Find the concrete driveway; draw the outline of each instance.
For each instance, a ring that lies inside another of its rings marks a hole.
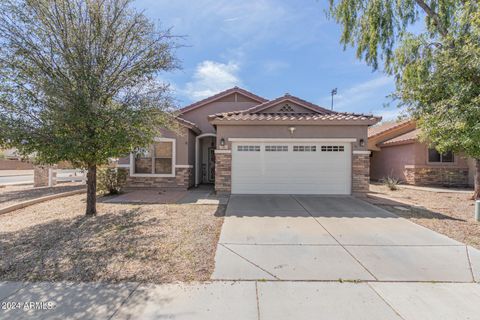
[[[233,195],[230,199],[216,254],[216,265],[212,278],[218,280],[291,280],[406,281],[471,282],[480,280],[480,266],[477,259],[472,259],[473,251],[463,244],[392,214],[361,200],[351,197],[294,196],[284,195]]]

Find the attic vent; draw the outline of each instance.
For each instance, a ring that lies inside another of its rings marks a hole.
[[[294,109],[288,104],[286,104],[278,111],[283,112],[294,112]]]

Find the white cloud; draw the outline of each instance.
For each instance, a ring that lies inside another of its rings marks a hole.
[[[238,63],[231,61],[227,63],[223,63],[207,60],[205,60],[197,65],[193,77],[192,81],[188,82],[185,87],[184,92],[190,99],[195,100],[202,99],[234,86],[241,85],[240,79],[238,76],[239,67]]]

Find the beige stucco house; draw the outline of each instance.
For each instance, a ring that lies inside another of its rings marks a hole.
[[[154,145],[119,161],[120,166],[128,170],[128,187],[188,188],[202,184],[214,184],[216,192],[240,194],[362,194],[368,191],[370,152],[367,148],[368,138],[367,129],[381,120],[377,116],[334,112],[288,94],[270,101],[238,87],[234,87],[179,110],[178,118],[182,127],[181,132],[176,134],[163,130]]]
[[[368,131],[368,149],[372,152],[370,162],[370,175],[372,180],[379,180],[386,177],[395,177],[404,183],[416,185],[457,186],[464,186],[473,185],[474,172],[473,161],[460,155],[449,152],[442,154],[419,140],[419,132],[413,119],[382,124],[370,127]]]

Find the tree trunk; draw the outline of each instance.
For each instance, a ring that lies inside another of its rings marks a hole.
[[[476,200],[480,199],[480,159],[477,159],[475,160],[476,170],[474,184],[474,194],[473,199]]]
[[[96,169],[97,171],[96,165],[92,165],[88,167],[87,176],[87,196],[86,215],[88,216],[92,216],[96,215],[97,211],[96,210]]]

